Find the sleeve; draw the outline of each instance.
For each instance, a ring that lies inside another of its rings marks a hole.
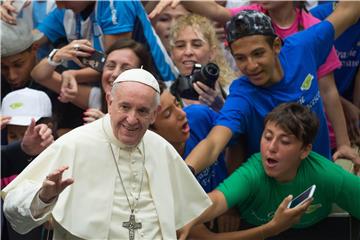
[[[5,198],[4,203],[4,213],[6,217],[15,231],[21,234],[25,234],[30,231],[34,228],[46,222],[50,216],[52,210],[55,205],[56,201],[51,202],[50,204],[46,204],[42,203],[37,194],[41,186],[29,181],[27,181],[21,184],[16,188],[8,192]],[[35,212],[42,217],[38,218],[34,218],[34,211]]]
[[[324,64],[323,64],[319,67],[317,72],[318,76],[319,79],[328,74],[341,67],[341,62],[338,57],[338,56],[334,47],[332,47],[332,48]]]
[[[1,147],[1,176],[2,178],[13,175],[14,174],[19,174],[29,163],[33,158],[33,157],[26,154],[21,148],[21,142],[15,142]]]
[[[340,190],[337,195],[335,201],[339,206],[351,214],[351,215],[360,220],[360,177],[342,170],[341,168],[342,171],[340,172],[342,181],[339,181],[339,178],[336,178],[336,181],[338,181],[342,184],[339,188]]]
[[[55,8],[54,10],[50,12],[48,16],[38,25],[37,29],[41,32],[53,43],[57,41],[62,38],[66,38],[66,34],[63,22],[65,11],[65,9],[63,9]]]
[[[237,138],[242,133],[246,132],[246,122],[247,114],[252,112],[248,103],[247,100],[240,96],[239,89],[241,89],[239,82],[239,80],[235,80],[232,84],[230,88],[230,93],[226,100],[224,105],[220,112],[218,117],[216,120],[215,125],[223,126],[229,128],[233,134],[233,138]]]
[[[89,108],[92,108],[101,109],[101,100],[102,102],[101,96],[101,92],[102,90],[98,87],[92,87],[90,91],[88,105]]]
[[[97,15],[97,19],[100,26],[104,35],[114,35],[133,31],[135,21],[136,13],[136,9],[133,1],[113,1],[113,6],[110,6],[110,1],[98,1]]]
[[[240,205],[244,202],[250,197],[253,190],[256,189],[255,182],[254,180],[258,174],[255,171],[253,162],[257,162],[257,160],[252,157],[251,159],[248,159],[248,161],[240,167],[222,183],[217,187],[217,190],[221,191],[224,195],[227,202],[228,208],[231,208],[236,205]],[[253,155],[256,156],[258,155]]]
[[[266,12],[265,11],[261,6],[262,5],[256,4],[250,4],[252,5],[247,5],[238,7],[230,8],[228,9],[231,14],[231,16],[235,16],[237,14],[241,11],[246,10],[253,10],[262,12]]]

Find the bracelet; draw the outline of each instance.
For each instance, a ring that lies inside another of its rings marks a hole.
[[[52,60],[54,56],[59,49],[53,49],[48,56],[47,61],[49,64],[50,65],[56,67],[62,64],[63,64],[64,60],[63,59],[59,62],[56,62]]]
[[[194,167],[193,167],[189,165],[187,165],[190,170],[194,176],[196,175],[195,172],[196,174]]]

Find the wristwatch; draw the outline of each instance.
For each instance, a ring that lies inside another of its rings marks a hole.
[[[63,58],[60,62],[56,62],[52,60],[54,56],[59,49],[53,49],[48,56],[47,60],[50,65],[56,67],[62,64],[64,62]]]

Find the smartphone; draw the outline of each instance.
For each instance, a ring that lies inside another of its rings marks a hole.
[[[104,53],[97,51],[96,51],[89,57],[85,57],[79,58],[82,64],[86,66],[90,67],[99,72],[102,72],[105,62],[106,59]]]
[[[316,185],[313,185],[307,189],[295,198],[288,204],[288,208],[293,208],[304,203],[304,202],[312,197],[315,191],[316,187]]]

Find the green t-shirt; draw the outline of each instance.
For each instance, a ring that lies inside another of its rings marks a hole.
[[[257,225],[261,225],[271,220],[278,206],[287,195],[291,194],[295,197],[314,184],[316,185],[316,190],[314,194],[314,200],[298,224],[294,225],[295,228],[302,228],[310,226],[327,217],[331,211],[332,203],[335,203],[342,208],[358,219],[360,219],[360,178],[344,170],[339,166],[328,160],[315,152],[311,152],[307,158],[303,160],[299,168],[296,176],[291,182],[281,183],[266,175],[261,160],[261,154],[259,153],[253,155],[216,189],[223,193],[226,199],[229,209],[237,204],[241,217],[251,224]]]

